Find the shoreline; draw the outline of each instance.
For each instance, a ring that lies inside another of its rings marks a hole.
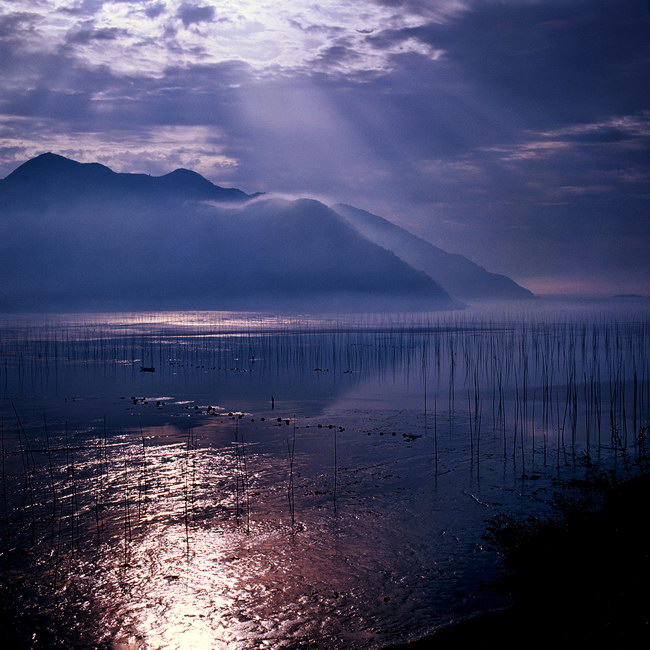
[[[422,650],[433,647],[442,650],[446,648],[458,648],[461,643],[485,642],[498,639],[501,649],[509,647],[503,644],[505,640],[503,633],[505,628],[519,637],[517,643],[520,648],[522,639],[519,635],[524,626],[520,615],[513,606],[507,608],[481,613],[446,625],[423,637],[408,642],[384,646],[381,650]]]
[[[552,608],[538,611],[515,605],[509,608],[476,615],[441,628],[422,638],[401,644],[386,645],[380,650],[456,650],[468,644],[494,645],[501,650],[521,650],[522,646],[528,649],[548,648],[557,643],[587,645],[599,644],[603,647],[630,647],[634,645],[647,643],[650,633],[647,623],[641,626],[627,624],[622,621],[604,623],[594,618],[570,621],[556,616]]]

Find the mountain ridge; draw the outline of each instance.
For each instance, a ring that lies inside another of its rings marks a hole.
[[[433,278],[453,296],[461,300],[492,299],[527,299],[534,298],[533,294],[510,278],[504,275],[492,273],[460,254],[447,252],[402,228],[384,218],[353,206],[339,203],[331,206],[359,232],[375,243],[385,247],[393,252],[413,267],[423,271]]]
[[[25,162],[0,181],[0,187],[9,187],[18,191],[43,192],[46,199],[73,191],[85,193],[98,192],[106,193],[121,192],[126,193],[143,192],[182,195],[185,199],[202,200],[231,201],[236,202],[249,200],[260,195],[259,193],[250,195],[236,188],[225,188],[214,184],[196,172],[181,168],[161,176],[155,176],[139,173],[118,173],[99,163],[82,163],[48,151]]]
[[[359,234],[339,214],[317,201],[306,199],[291,201],[238,194],[238,201],[215,201],[210,182],[191,170],[177,170],[161,177],[119,174],[102,165],[72,161],[51,154],[16,170],[0,183],[0,202],[4,207],[0,219],[0,310],[204,309],[289,308],[331,311],[454,309],[460,307],[433,279]],[[155,179],[159,191],[152,191],[151,179]]]

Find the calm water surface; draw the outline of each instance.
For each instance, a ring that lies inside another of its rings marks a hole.
[[[496,560],[480,539],[487,519],[497,513],[542,511],[557,479],[579,474],[583,457],[622,467],[639,444],[638,431],[648,424],[650,324],[646,307],[548,310],[532,305],[481,312],[325,318],[211,312],[4,316],[0,325],[2,465],[0,510],[3,616],[17,625],[17,637],[29,647],[184,648],[373,648],[417,637],[460,618],[505,604],[481,585],[495,573]]]

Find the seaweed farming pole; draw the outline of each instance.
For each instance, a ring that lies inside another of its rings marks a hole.
[[[25,458],[28,456],[32,466],[32,470],[35,470],[35,464],[34,455],[29,443],[29,441],[21,420],[12,400],[11,405],[15,415],[18,427],[19,440],[21,443],[21,448],[24,440],[24,448],[21,452],[24,462],[24,468],[27,476],[27,470]],[[20,435],[22,432],[22,441]]]
[[[124,452],[124,532],[124,560],[123,564],[124,568],[128,568],[129,550],[129,543],[131,539],[130,505],[129,485],[128,466],[128,448],[126,448]]]
[[[45,412],[43,416],[46,447],[47,456],[51,490],[52,494],[53,518],[56,514],[56,509],[57,501],[52,458],[50,441]]]
[[[288,497],[291,522],[291,528],[292,536],[295,532],[295,501],[294,478],[294,465],[295,451],[296,429],[296,417],[294,413],[293,420],[293,434],[291,444],[287,438],[287,443],[289,462],[289,474]]]
[[[244,474],[243,475],[244,482],[243,484],[244,498],[246,506],[246,534],[250,535],[250,504],[249,487],[246,451],[242,433],[242,444],[241,448]]]
[[[139,426],[141,438],[141,449],[142,453],[141,458],[141,470],[138,482],[138,520],[140,521],[144,514],[146,509],[147,495],[147,468],[146,445],[144,433],[141,422]]]
[[[10,547],[10,535],[9,514],[7,496],[6,473],[5,439],[4,421],[4,417],[0,417],[0,452],[2,456],[1,468],[2,480],[2,489],[4,517],[5,531],[5,535],[7,547]]]
[[[76,477],[74,451],[70,450],[70,475],[71,489],[70,493],[71,513],[71,552],[73,557],[79,549],[78,530],[77,522],[78,520],[77,506]]]
[[[450,420],[453,420],[455,396],[455,369],[456,367],[455,350],[454,344],[452,338],[449,338],[449,356],[450,362],[449,383],[448,404],[448,408]]]
[[[472,409],[470,391],[468,388],[467,392],[469,425],[470,445],[470,473],[474,474],[473,473],[474,457],[474,437],[473,428]]]
[[[337,444],[337,430],[338,429],[334,428],[334,474],[333,497],[334,513],[337,514],[337,475],[338,471]]]
[[[190,450],[192,434],[191,421],[188,425],[188,434],[186,443],[185,464],[183,475],[183,487],[184,523],[186,547],[186,552],[189,559],[190,552],[189,516],[189,490],[188,483],[190,471]]]
[[[476,478],[480,479],[480,437],[479,432],[480,424],[480,403],[481,401],[479,383],[480,361],[476,360],[472,365],[468,365],[466,383],[468,383],[471,375],[471,384],[470,384],[472,400],[471,408],[473,413],[472,418],[472,433],[474,440],[473,444],[476,454]]]
[[[240,441],[240,435],[239,422],[237,418],[235,425],[235,445],[236,463],[235,467],[236,489],[236,516],[237,526],[239,527],[241,523],[241,514],[245,509],[246,519],[246,534],[250,534],[250,501],[248,485],[247,463],[244,438],[242,433]],[[240,483],[241,485],[241,494],[240,491]]]
[[[102,508],[103,498],[103,477],[102,446],[103,435],[100,431],[98,435],[97,442],[95,471],[96,481],[94,491],[95,507],[94,505],[97,537],[98,544],[101,543],[101,533],[102,519],[100,516],[100,512]]]
[[[240,468],[239,438],[239,429],[238,422],[237,420],[235,430],[235,506],[235,516],[237,529],[240,525]]]
[[[434,393],[433,418],[433,442],[434,464],[434,480],[437,487],[438,475],[438,440],[437,417],[437,397]]]
[[[24,473],[24,479],[29,497],[29,501],[31,517],[31,528],[32,542],[34,541],[36,525],[35,512],[35,501],[34,486],[35,464],[33,452],[29,444],[29,441],[17,411],[12,401],[12,406],[17,422],[17,430],[19,446],[19,450]],[[29,467],[29,459],[31,459],[31,470]]]
[[[422,357],[423,391],[424,425],[424,429],[425,437],[428,432],[428,405],[427,382],[427,357],[428,351],[425,338],[423,342]]]

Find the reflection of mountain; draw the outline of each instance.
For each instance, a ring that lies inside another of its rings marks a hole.
[[[306,307],[322,309],[415,308],[451,308],[455,304],[433,279],[362,236],[335,212],[317,201],[251,200],[241,191],[221,188],[189,170],[178,170],[162,177],[116,173],[99,164],[81,164],[49,153],[25,163],[0,183],[0,203],[3,207],[0,228],[0,253],[3,263],[0,272],[0,309],[192,309]]]
[[[384,219],[365,211],[347,205],[339,204],[332,208],[344,217],[358,232],[371,241],[390,250],[411,266],[425,272],[434,279],[453,296],[462,299],[474,299],[478,298],[491,299],[532,298],[533,294],[506,276],[491,273],[461,255],[448,253]]]

